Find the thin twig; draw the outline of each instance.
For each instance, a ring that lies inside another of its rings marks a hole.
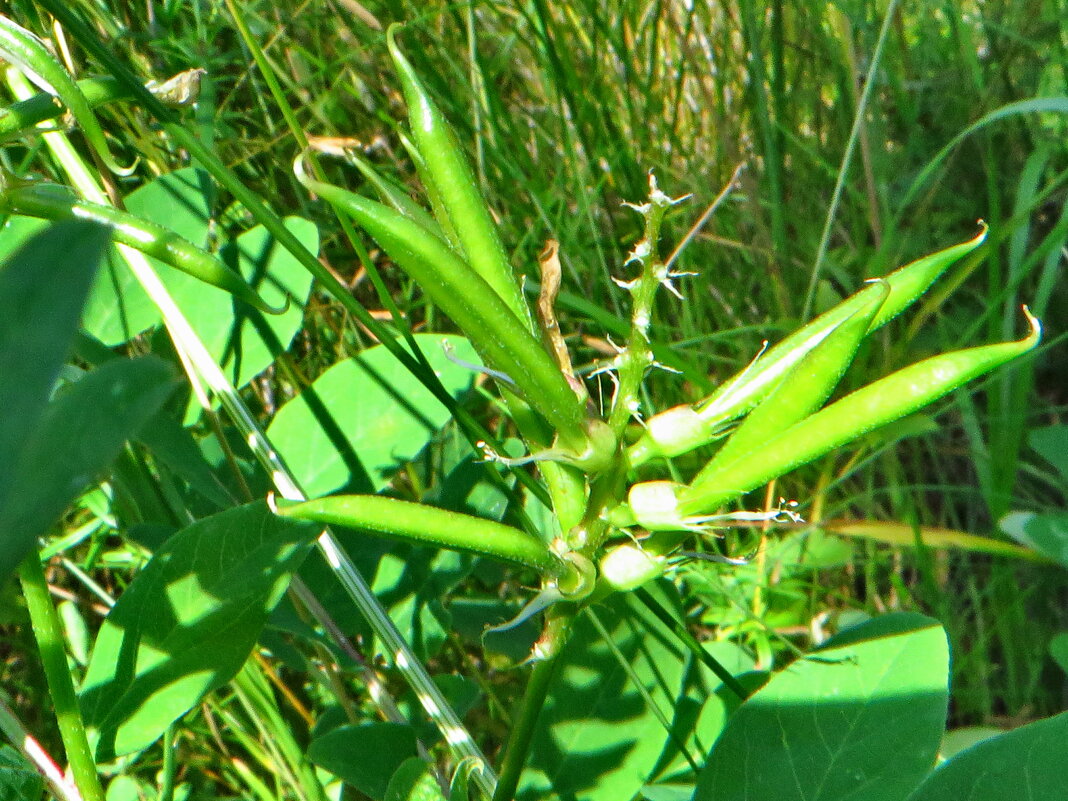
[[[812,310],[818,279],[829,245],[830,233],[843,192],[845,180],[862,127],[869,99],[874,85],[878,78],[884,44],[888,36],[892,20],[897,10],[898,0],[890,0],[871,60],[866,82],[857,108],[852,127],[842,159],[826,217],[815,261],[812,270],[801,316],[802,322],[807,321]]]
[[[701,230],[717,209],[737,186],[741,174],[747,166],[744,161],[736,166],[728,182],[688,232],[672,253],[666,263],[667,268],[670,269],[683,250]]]

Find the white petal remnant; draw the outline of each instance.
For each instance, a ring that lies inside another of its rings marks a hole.
[[[644,264],[645,260],[650,254],[652,250],[650,242],[646,239],[642,239],[636,243],[629,254],[627,259],[624,263],[625,266],[635,262]]]

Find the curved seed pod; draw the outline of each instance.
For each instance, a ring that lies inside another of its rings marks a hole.
[[[394,24],[387,30],[387,44],[401,82],[409,112],[410,128],[428,177],[433,185],[466,257],[474,271],[486,281],[520,320],[532,330],[532,320],[514,271],[506,256],[494,223],[453,131],[426,91],[413,68],[399,48],[395,39],[399,24]]]
[[[294,172],[307,189],[323,198],[351,217],[372,236],[390,256],[465,333],[488,366],[509,376],[522,397],[554,427],[564,450],[580,455],[589,449],[584,409],[551,357],[494,290],[439,238],[393,209],[333,185],[313,180],[305,174],[298,160]]]
[[[41,122],[58,117],[64,113],[65,107],[58,97],[50,93],[44,92],[10,105],[0,113],[0,142],[7,141],[27,133],[31,133],[33,128]],[[105,77],[79,80],[77,86],[92,108],[102,104],[128,96],[115,79]]]
[[[711,460],[690,483],[697,484],[720,467],[751,451],[759,449],[769,440],[819,409],[831,394],[855,356],[857,348],[889,294],[889,285],[881,281],[864,288],[858,295],[866,301],[853,315],[840,323],[796,365],[772,393],[750,413]]]
[[[365,159],[357,153],[349,151],[346,156],[374,188],[381,201],[444,241],[448,241],[441,228],[432,215],[410,197],[405,189],[383,176]]]
[[[459,254],[463,255],[464,251],[438,191],[429,173],[424,159],[412,139],[402,131],[397,130],[398,138],[411,160],[422,183],[422,188],[430,203],[433,214],[442,231],[446,240]]]
[[[719,508],[722,504],[871,431],[928,405],[969,381],[1033,349],[1040,341],[1041,325],[1025,307],[1024,312],[1032,330],[1024,340],[970,348],[933,357],[907,367],[860,389],[796,424],[764,444],[702,475],[701,480],[678,492],[678,510],[681,517],[697,515]]]
[[[15,103],[0,111],[0,143],[30,132],[41,122],[61,116],[66,110],[61,100],[52,93],[44,92]],[[105,76],[77,80],[76,85],[92,109],[115,100],[131,99],[132,94],[114,78]],[[191,102],[169,92],[176,82],[194,83],[205,72],[201,68],[180,73],[162,84],[147,86],[163,102],[169,105],[185,105]]]
[[[228,268],[217,258],[163,227],[110,207],[77,200],[66,187],[54,184],[32,184],[27,186],[7,189],[0,197],[0,209],[7,213],[52,220],[81,219],[92,220],[108,227],[114,241],[133,248],[191,276],[227,292],[265,313],[280,314],[288,308],[288,302],[278,309],[263,301],[238,273]]]
[[[270,499],[273,509],[278,515],[325,524],[336,524],[422,545],[430,545],[488,556],[536,569],[544,575],[558,576],[569,570],[569,564],[557,556],[540,540],[518,529],[481,518],[387,497],[351,495],[347,496],[331,496],[303,502]]]
[[[868,303],[869,296],[862,289],[784,339],[758,358],[743,371],[723,384],[709,397],[693,406],[667,410],[663,415],[672,415],[670,423],[658,421],[659,414],[648,421],[648,430],[627,451],[633,467],[658,456],[671,457],[690,451],[715,439],[730,421],[743,415],[767,397],[798,362],[842,322]],[[873,332],[895,317],[920,297],[932,283],[954,263],[981,245],[988,233],[985,224],[980,233],[971,240],[929,255],[898,269],[883,279],[889,287],[889,294],[869,324],[868,333]],[[691,407],[693,414],[676,410]]]
[[[111,171],[119,175],[130,175],[137,164],[126,167],[120,166],[111,154],[103,131],[93,112],[90,104],[74,80],[60,63],[54,58],[45,45],[36,35],[18,25],[5,16],[0,15],[0,56],[18,67],[38,87],[59,97],[76,121],[89,144]]]

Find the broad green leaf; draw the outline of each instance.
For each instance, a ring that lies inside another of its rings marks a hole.
[[[140,801],[144,796],[144,791],[148,789],[144,784],[131,776],[120,775],[112,779],[107,788],[106,801]]]
[[[1016,541],[1037,551],[1068,568],[1068,512],[1033,513],[1029,512],[1011,512],[999,521],[999,527]]]
[[[125,198],[128,212],[164,226],[201,248],[218,251],[218,256],[243,275],[271,305],[282,305],[288,296],[292,305],[283,315],[258,315],[227,293],[150,258],[150,263],[196,332],[219,363],[223,364],[232,382],[240,388],[273,362],[275,354],[286,349],[303,321],[303,307],[313,282],[309,273],[260,226],[241,234],[235,241],[217,249],[212,240],[223,232],[215,230],[212,214],[214,187],[206,173],[196,168],[185,168],[160,177]],[[113,252],[92,294],[86,316],[86,329],[107,345],[116,345],[161,322],[160,314],[118,254]],[[313,253],[318,251],[318,232],[313,223],[298,218],[287,218],[285,225]]]
[[[435,590],[438,583],[428,572],[433,552],[419,548],[393,547],[379,561],[371,589],[387,608],[391,619],[421,660],[425,660],[437,654],[448,633],[429,606],[438,596]],[[453,553],[448,558],[470,564],[471,557]],[[375,653],[381,653],[381,645],[376,640]]]
[[[303,307],[311,290],[312,276],[291,253],[280,247],[263,226],[258,226],[240,235],[222,253],[267,303],[273,306],[282,306],[288,297],[291,306],[282,314],[268,315],[257,313],[242,304],[237,315],[231,296],[212,288],[212,295],[220,294],[223,298],[212,301],[211,306],[226,306],[221,315],[197,314],[190,308],[190,321],[218,363],[222,364],[233,385],[239,389],[274,362],[277,354],[286,350],[303,322]],[[298,217],[286,217],[283,223],[310,252],[317,253],[319,246],[318,230],[312,222]]]
[[[636,612],[630,596],[619,594],[593,609],[627,664],[626,671],[586,614],[577,621],[552,682],[517,798],[527,801],[552,797],[580,798],[584,801],[614,801],[632,798],[646,781],[664,749],[668,733],[628,674],[630,670],[668,720],[681,691],[687,655],[673,636],[658,622]]]
[[[0,410],[0,533],[0,580],[19,562],[37,534],[52,521],[45,521],[40,529],[21,531],[14,529],[15,511],[8,506],[22,500],[16,494],[35,435],[39,431],[50,394],[71,348],[92,279],[108,240],[106,231],[96,225],[72,222],[52,226],[31,239],[0,266]]]
[[[695,801],[744,798],[748,801],[831,801],[901,801],[933,767],[943,732],[947,703],[948,648],[944,631],[931,619],[912,614],[899,614],[878,618],[845,631],[816,652],[791,664],[743,704],[715,745],[698,782]]]
[[[375,801],[384,799],[391,779],[405,760],[416,755],[416,738],[412,727],[394,723],[372,723],[360,725],[350,725],[337,728],[309,743],[307,755],[311,762],[327,770]]]
[[[149,746],[167,726],[199,702],[205,694],[230,680],[245,662],[268,616],[320,528],[276,517],[261,501],[228,510],[196,522],[174,536],[159,550],[123,593],[100,629],[83,683],[81,701],[84,718],[94,740],[98,759],[105,760]]]
[[[948,760],[979,743],[1000,735],[1004,733],[1003,729],[986,726],[975,726],[949,730],[944,735],[939,755],[940,761]]]
[[[198,246],[211,250],[209,239],[214,190],[208,174],[197,168],[185,168],[159,177],[124,198],[126,210],[135,215],[160,224]],[[145,293],[121,257],[114,250],[96,282],[86,310],[85,325],[87,331],[106,345],[114,346],[161,322],[159,311]],[[220,309],[230,310],[229,296],[225,292],[205,285],[200,281],[150,258],[156,272],[181,309],[187,314],[203,305],[205,315]]]
[[[233,503],[232,498],[209,464],[189,429],[182,426],[167,410],[163,410],[144,426],[137,439],[151,450],[156,459],[203,496],[216,504],[221,509]]]
[[[674,706],[672,727],[676,739],[667,741],[653,775],[658,778],[657,784],[689,780],[692,795],[694,777],[689,764],[679,751],[677,742],[686,742],[687,753],[701,758],[707,753],[726,725],[731,714],[741,701],[705,666],[693,660],[688,671],[685,691]],[[750,672],[755,668],[753,658],[737,645],[729,641],[702,643],[705,650],[735,677]],[[646,796],[655,784],[642,789]]]
[[[31,764],[17,751],[8,745],[0,745],[0,801],[22,801],[40,798],[44,788],[43,780]]]
[[[375,346],[352,359],[333,365],[299,396],[281,408],[266,432],[309,497],[322,496],[345,486],[358,491],[380,491],[398,467],[415,457],[451,418],[445,407],[382,346]],[[464,338],[425,334],[415,338],[445,388],[455,397],[460,397],[474,383],[473,371],[446,358],[441,342],[449,341],[458,359],[477,363],[474,351]]]
[[[693,785],[687,784],[657,784],[641,787],[641,798],[647,801],[690,801],[694,791]]]
[[[21,247],[35,234],[49,227],[52,223],[41,219],[14,215],[7,218],[0,227],[0,261],[5,261],[16,251]]]
[[[412,757],[403,762],[391,778],[384,796],[384,801],[444,801],[444,797],[431,768],[423,759]],[[462,801],[468,801],[465,794]]]
[[[909,797],[909,801],[1034,801],[1068,798],[1068,774],[1065,745],[1068,740],[1068,712],[1032,723],[980,743],[964,751],[940,767]]]
[[[88,373],[74,383],[61,389],[49,405],[24,450],[10,499],[0,514],[0,529],[6,533],[0,548],[4,563],[12,551],[23,552],[61,515],[78,494],[97,478],[118,455],[124,442],[135,434],[156,412],[174,389],[172,367],[156,357],[146,356],[135,359],[118,359]]]
[[[1068,484],[1068,425],[1060,424],[1032,430],[1028,435],[1028,442],[1031,447],[1058,470],[1063,480]]]

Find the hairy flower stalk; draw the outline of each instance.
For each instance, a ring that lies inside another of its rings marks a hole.
[[[632,294],[632,324],[627,346],[613,360],[611,367],[617,371],[617,383],[608,425],[619,439],[632,416],[640,419],[639,390],[646,371],[655,364],[648,335],[656,292],[661,284],[681,298],[670,279],[686,274],[672,273],[659,257],[658,243],[661,224],[667,209],[688,197],[671,198],[659,189],[654,173],[649,172],[649,201],[642,204],[627,204],[645,217],[644,237],[633,247],[625,266],[637,261],[641,270],[640,276],[630,281],[615,280],[617,284]]]

